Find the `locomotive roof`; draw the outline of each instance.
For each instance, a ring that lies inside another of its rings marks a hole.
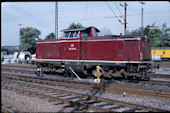
[[[82,28],[74,29],[65,29],[61,30],[61,32],[74,31],[85,31],[83,30],[91,29],[93,26],[89,27]],[[93,27],[96,29],[96,32],[100,32],[97,28]]]

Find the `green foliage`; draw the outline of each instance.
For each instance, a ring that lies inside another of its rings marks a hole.
[[[45,40],[54,39],[55,39],[55,34],[54,33],[50,33],[50,34],[46,36]]]
[[[9,50],[6,48],[1,48],[1,51],[7,52],[7,54],[9,54]]]
[[[144,29],[143,31],[143,35],[145,35],[151,38],[151,46],[154,47],[170,47],[170,28],[167,28],[166,23],[163,24],[161,28],[157,29],[154,28],[156,28],[155,23],[151,24],[153,25],[147,25]],[[142,28],[140,28],[136,30],[132,30],[131,33],[129,30],[128,33],[130,35],[142,35]],[[155,29],[151,29],[152,28],[153,28]]]
[[[39,36],[41,33],[38,29],[30,27],[25,27],[27,28],[21,28],[20,33],[21,37],[20,35],[20,46],[19,47],[20,51],[28,51],[32,53],[35,53],[36,47],[36,40],[40,39]]]
[[[76,23],[71,23],[68,28],[69,29],[75,29],[79,28],[83,28],[85,27],[80,24],[81,23],[75,24]]]

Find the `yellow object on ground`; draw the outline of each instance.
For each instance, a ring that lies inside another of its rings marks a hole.
[[[100,71],[101,67],[100,66],[96,66],[97,73],[96,71],[95,75],[97,78],[98,79],[94,79],[95,84],[96,83],[100,83],[101,79],[100,80],[101,72]]]

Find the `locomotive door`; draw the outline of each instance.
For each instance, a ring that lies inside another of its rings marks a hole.
[[[61,50],[60,48],[61,54],[61,59],[75,60],[79,60],[80,58],[80,44],[79,31],[65,31],[61,39]]]
[[[80,58],[80,42],[77,40],[68,40],[66,41],[67,40],[63,41],[61,45],[63,46],[61,46],[61,50],[62,54],[61,52],[62,56],[61,54],[62,59],[77,60],[81,59]]]
[[[75,40],[71,41],[70,42],[66,44],[66,57],[65,55],[66,59],[80,60],[79,59],[80,45],[80,42],[74,41]]]
[[[138,53],[138,49],[137,42],[136,40],[125,40],[124,51],[125,49],[124,53],[125,52],[124,58],[125,57],[124,59],[127,61],[138,61],[138,55],[139,57]]]
[[[39,43],[37,44],[36,55],[37,53],[36,58],[39,59],[44,59],[45,58],[44,47],[44,43]]]
[[[96,53],[98,51],[94,43],[96,43],[91,41],[90,42],[91,38],[84,37],[86,38],[82,38],[81,43],[82,41],[81,46],[81,54],[80,58],[83,60],[95,60],[99,57],[95,57],[97,56]]]

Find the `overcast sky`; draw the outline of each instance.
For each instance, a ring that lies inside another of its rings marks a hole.
[[[22,24],[21,28],[22,27],[31,27],[36,28],[41,31],[40,39],[44,39],[50,32],[55,32],[55,2],[1,2],[1,45],[17,45],[18,47],[19,41],[19,25],[17,24]],[[84,27],[95,26],[100,30],[104,27],[110,29],[113,34],[118,35],[121,33],[124,33],[124,25],[119,22],[115,17],[114,12],[123,23],[125,21],[120,16],[124,15],[124,8],[118,4],[123,4],[124,6],[124,1],[119,2],[119,1],[113,2],[115,1],[110,1],[106,3],[105,1],[93,2],[87,1],[85,2],[58,2],[58,36],[61,37],[61,30],[67,28],[72,22],[77,23],[81,23]],[[144,26],[149,25],[155,24],[156,26],[160,26],[165,22],[169,28],[170,26],[170,2],[166,1],[144,1],[146,4],[143,5],[144,11]],[[138,1],[132,2],[134,1],[127,1],[127,30],[131,31],[140,27],[141,25],[141,11],[142,5]],[[107,4],[108,3],[112,9],[112,11]]]

